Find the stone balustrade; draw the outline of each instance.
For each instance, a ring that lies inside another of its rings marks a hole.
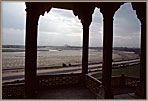
[[[138,78],[130,77],[129,77],[122,75],[123,76],[118,77],[120,76],[116,77],[112,77],[112,81],[111,84],[112,82],[112,87],[119,87],[124,86],[131,87],[135,87],[136,89],[137,85],[137,84],[139,80]]]
[[[85,78],[84,76],[85,81],[85,85],[89,90],[90,88],[90,92],[91,90],[96,96],[97,94],[97,97],[100,92],[101,87],[102,83],[100,80],[98,80],[95,78],[91,76],[86,74]]]
[[[86,74],[87,75],[83,75],[80,73],[76,74],[69,74],[51,75],[47,75],[37,76],[38,84],[38,90],[44,88],[46,89],[51,87],[66,86],[77,85],[77,84],[85,86],[96,95],[97,95],[97,98],[104,98],[103,95],[104,95],[104,91],[102,87],[102,82],[91,76]],[[13,84],[3,85],[2,88],[2,98],[5,99],[14,98],[16,99],[21,98],[19,99],[25,98],[25,87],[23,83],[18,83],[20,84]],[[112,77],[112,87],[119,87],[123,86],[136,87],[139,79],[131,77],[119,76],[121,77]]]
[[[81,82],[81,74],[62,74],[58,75],[45,75],[36,77],[38,78],[39,86],[39,88],[49,87],[53,87],[63,85],[71,85],[80,84]]]
[[[17,99],[18,98],[24,98],[25,90],[24,84],[16,84],[10,85],[11,84],[2,86],[2,98],[4,99],[8,99],[11,98],[9,99],[13,98]]]

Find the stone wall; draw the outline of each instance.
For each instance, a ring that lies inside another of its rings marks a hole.
[[[50,89],[50,87],[63,86],[72,85],[83,84],[83,82],[81,82],[81,78],[82,78],[81,74],[62,74],[58,75],[47,75],[37,76],[38,84],[37,90],[38,89],[40,89],[45,88],[45,89],[49,87]],[[23,83],[21,84],[15,84],[3,85],[2,88],[2,98],[5,99],[5,98],[7,99],[11,98],[9,99],[14,98],[22,98],[20,99],[24,98],[25,92],[25,87]]]
[[[47,75],[43,76],[39,76],[37,77],[38,79],[39,84],[39,88],[49,87],[53,87],[67,85],[72,85],[81,84],[81,76],[82,78],[81,74],[62,74],[58,75],[49,75],[45,76]]]
[[[17,98],[21,99],[24,98],[25,88],[24,84],[14,84],[16,85],[12,84],[14,85],[8,85],[2,86],[2,98],[4,99],[8,99],[11,98],[9,99],[14,98],[17,99],[15,98],[19,99]]]
[[[76,85],[74,86],[81,85],[86,86],[90,91],[96,95],[97,95],[97,98],[104,98],[104,90],[102,86],[102,82],[91,76],[87,75],[83,75],[80,73],[78,74],[69,74],[51,75],[47,75],[37,76],[38,84],[38,90],[41,89],[47,89],[51,87],[67,86]],[[20,98],[24,98],[25,92],[25,88],[24,84],[20,83],[22,84],[4,85],[2,87],[2,97],[3,99],[16,98],[14,99]],[[136,87],[139,79],[130,77],[120,76],[122,77],[112,77],[112,87],[118,87],[125,86]]]
[[[85,75],[84,79],[85,77],[85,85],[89,90],[90,88],[90,92],[91,90],[93,94],[94,93],[96,96],[97,94],[97,98],[103,98],[102,84],[103,83],[99,80],[98,80],[95,78],[89,75]]]
[[[130,87],[135,87],[136,89],[137,85],[137,84],[139,80],[138,78],[130,77],[129,77],[122,75],[123,76],[118,77],[120,76],[116,77],[112,77],[112,80],[111,84],[112,82],[112,87],[117,87],[115,88],[123,86]]]

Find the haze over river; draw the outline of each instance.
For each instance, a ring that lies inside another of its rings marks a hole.
[[[47,67],[62,67],[63,63],[67,65],[68,67],[69,63],[71,65],[81,65],[82,55],[82,50],[78,48],[43,48],[39,48],[37,54],[37,66],[38,68]],[[25,52],[21,50],[24,50],[20,48],[5,48],[3,52],[2,53],[2,67],[3,73],[6,70],[17,70],[17,72],[19,68],[22,68],[22,70],[25,66]],[[121,51],[113,50],[113,61],[127,60],[139,58],[139,55],[134,53],[134,52]],[[94,64],[101,63],[103,58],[102,56],[103,52],[102,49],[89,49],[89,64],[94,63]]]

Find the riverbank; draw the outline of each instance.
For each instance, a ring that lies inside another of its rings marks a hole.
[[[52,75],[65,74],[80,73],[82,72],[82,67],[80,66],[72,66],[70,67],[65,67],[57,69],[53,69],[47,68],[49,69],[43,69],[37,70],[37,75]],[[9,71],[11,72],[3,73],[3,83],[8,82],[19,81],[17,80],[21,81],[19,80],[24,80],[24,71],[18,72],[13,72]],[[137,60],[122,61],[118,62],[113,62],[113,67],[118,65],[120,69],[122,67],[121,65],[123,64],[130,65],[134,63],[135,64],[139,63],[139,59],[135,59]],[[102,71],[102,65],[101,63],[99,64],[94,64],[87,66],[89,67],[88,70],[89,73],[94,73],[96,71]]]
[[[124,68],[112,69],[112,76],[121,76],[123,73],[124,75],[125,76],[137,78],[140,78],[140,64],[136,64],[134,65],[126,66],[122,67]],[[92,76],[98,79],[102,78],[102,71],[98,71],[96,72],[91,74],[91,76]]]
[[[54,51],[48,52],[44,51],[42,52],[38,52],[37,61],[37,66],[38,68],[42,67],[44,68],[48,67],[52,68],[53,67],[57,68],[59,67],[63,67],[63,64],[65,64],[65,66],[70,66],[70,65],[74,66],[81,65],[82,61],[82,52],[79,50],[64,50],[62,51]],[[25,67],[25,54],[21,52],[3,52],[2,55],[2,70],[10,69],[13,70],[18,69],[18,71]],[[121,61],[135,59],[139,58],[138,54],[136,54],[132,52],[117,51],[113,51],[113,61]],[[90,50],[89,53],[88,63],[90,64],[95,63],[93,64],[101,63],[102,61],[102,50],[98,51],[99,50]]]
[[[38,51],[37,62],[38,75],[39,74],[44,74],[53,72],[58,74],[62,73],[66,71],[66,73],[80,73],[82,68],[81,66],[82,62],[82,51],[80,50],[63,50],[61,51]],[[23,77],[22,75],[24,75],[25,63],[25,56],[24,52],[3,52],[2,55],[2,74],[3,78],[5,77],[12,78],[16,76],[21,75],[21,78]],[[118,62],[127,60],[128,61],[134,59],[138,59],[139,57],[139,55],[134,53],[135,52],[119,51],[113,50],[113,62],[120,61]],[[96,67],[101,66],[102,64],[102,50],[91,49],[90,51],[89,49],[89,58],[88,60],[89,66]],[[92,70],[91,68],[90,72]],[[74,71],[71,71],[72,70]]]

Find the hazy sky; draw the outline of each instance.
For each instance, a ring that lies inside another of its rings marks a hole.
[[[67,44],[77,46],[81,46],[82,44],[82,35],[83,31],[81,22],[80,21],[76,15],[75,17],[72,11],[73,10],[66,10],[62,9],[52,8],[48,14],[46,12],[44,16],[40,16],[40,18],[38,24],[38,45],[63,45]],[[140,32],[141,28],[140,26],[140,22],[137,18],[136,12],[132,9],[132,7],[130,3],[125,3],[125,4],[121,6],[115,14],[114,17],[113,42],[113,46],[118,47],[140,47],[140,37],[141,39]],[[25,34],[26,14],[25,9],[26,7],[24,2],[2,2],[2,44],[5,45],[24,45],[25,43]],[[92,22],[90,26],[90,40],[89,45],[92,46],[99,46],[99,47],[103,45],[103,17],[101,12],[100,14],[100,9],[97,8],[96,7],[92,16]]]

